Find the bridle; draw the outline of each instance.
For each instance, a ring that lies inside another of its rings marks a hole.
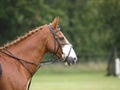
[[[29,82],[27,90],[28,89],[29,90],[31,84],[32,76],[33,76],[31,72],[24,63],[26,63],[37,66],[36,72],[40,67],[40,66],[44,64],[49,64],[54,63],[59,60],[57,59],[56,59],[45,61],[39,63],[41,64],[38,64],[31,62],[27,60],[22,59],[14,55],[11,51],[6,48],[2,48],[1,50],[0,48],[0,52],[14,59],[15,60],[17,60],[29,73],[31,77],[30,81]],[[70,43],[66,43],[64,44],[65,43],[60,43],[59,41],[59,37],[57,37],[56,33],[60,31],[60,28],[56,28],[58,29],[56,30],[55,31],[49,23],[48,27],[52,34],[54,39],[54,54],[58,54],[57,53],[59,50],[60,49],[62,54],[63,54],[62,47],[62,45],[67,45]],[[71,50],[72,47],[71,46],[67,56],[66,57],[64,61],[64,62],[68,62],[69,63],[69,61],[67,61],[68,58],[70,54]],[[56,41],[58,45],[58,48],[56,48],[57,44],[56,46]]]
[[[56,28],[58,29],[56,30],[55,31],[49,23],[48,27],[52,34],[54,39],[54,54],[57,54],[58,50],[60,49],[63,54],[62,47],[63,44],[60,44],[60,43],[56,34],[56,33],[60,31],[60,28]],[[58,48],[56,48],[56,41],[58,45]]]
[[[54,39],[54,54],[58,54],[57,53],[60,48],[62,54],[63,54],[62,45],[70,45],[70,43],[60,43],[59,41],[59,37],[57,37],[56,33],[60,31],[60,28],[57,28],[55,31],[49,23],[48,27],[52,34]],[[67,60],[70,54],[72,48],[72,44],[71,46],[67,56],[66,57],[63,61],[68,63],[68,66],[70,64],[68,60]],[[56,41],[58,45],[58,48],[56,48]],[[62,38],[64,38],[63,36]]]

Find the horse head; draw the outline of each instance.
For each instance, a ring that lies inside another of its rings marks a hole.
[[[59,58],[63,61],[66,63],[64,64],[70,65],[75,64],[77,60],[77,57],[74,50],[72,46],[61,31],[60,30],[59,26],[58,28],[59,17],[56,17],[53,21],[53,22],[48,25],[49,33],[50,37],[49,35],[47,42],[47,47],[49,51],[53,53]]]

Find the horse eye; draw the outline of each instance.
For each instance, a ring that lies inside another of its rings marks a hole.
[[[58,39],[63,40],[64,40],[64,37],[61,37]]]

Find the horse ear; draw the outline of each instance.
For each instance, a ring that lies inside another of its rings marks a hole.
[[[55,17],[55,18],[51,24],[54,29],[56,29],[59,22],[59,17]]]

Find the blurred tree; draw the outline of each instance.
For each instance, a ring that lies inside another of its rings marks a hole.
[[[109,49],[113,47],[113,46],[117,46],[120,51],[120,45],[119,38],[120,32],[119,28],[120,20],[119,21],[120,17],[120,10],[119,5],[120,7],[120,1],[118,0],[111,0],[107,1],[105,0],[101,0],[101,3],[98,5],[99,19],[101,19],[101,21],[103,24],[104,25],[100,28],[103,29],[105,31],[110,32],[110,38],[109,38],[107,42],[106,40],[104,47],[105,45],[105,48]]]
[[[16,37],[38,26],[40,26],[47,23],[48,25],[50,21],[52,21],[55,16],[60,16],[60,23],[61,29],[65,35],[66,36],[68,37],[70,41],[73,45],[74,46],[78,56],[80,56],[82,52],[83,53],[84,53],[105,52],[110,51],[112,47],[112,46],[116,45],[119,50],[120,50],[120,44],[119,40],[120,30],[119,31],[120,25],[120,7],[119,9],[120,4],[120,0],[65,0],[61,2],[61,0],[30,0],[32,1],[26,0],[1,0],[0,3],[0,45],[3,45],[5,42],[13,40]]]

